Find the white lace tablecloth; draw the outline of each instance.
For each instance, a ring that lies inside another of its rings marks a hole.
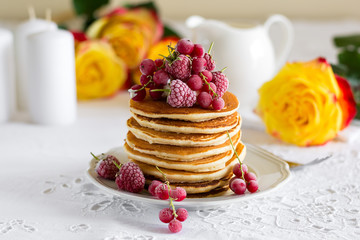
[[[126,133],[126,120],[130,115],[128,111],[128,97],[126,93],[109,100],[80,103],[78,119],[74,125],[66,127],[39,126],[24,122],[20,115],[16,121],[0,125],[0,151],[1,155],[0,194],[0,239],[104,239],[108,240],[123,239],[293,239],[360,239],[360,138],[354,138],[350,141],[336,140],[322,147],[300,148],[280,143],[263,132],[263,127],[256,122],[244,122],[244,142],[257,144],[287,160],[306,162],[317,157],[332,154],[331,158],[324,162],[293,173],[291,180],[268,195],[228,206],[220,206],[214,209],[191,211],[188,220],[183,223],[183,230],[177,234],[170,234],[166,225],[158,221],[158,213],[160,209],[107,194],[90,183],[85,174],[90,158],[89,152],[99,153],[123,144]],[[296,42],[290,60],[307,60],[322,55],[333,61],[336,53],[331,44],[331,36],[339,33],[360,32],[360,23],[351,21],[333,22],[311,22],[297,21],[295,25]],[[352,126],[352,132],[358,132],[360,127]]]

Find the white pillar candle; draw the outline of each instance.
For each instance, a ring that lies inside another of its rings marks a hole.
[[[49,21],[40,19],[33,18],[17,26],[15,30],[15,41],[16,57],[17,79],[16,88],[17,86],[17,98],[18,106],[20,110],[27,110],[27,100],[28,102],[27,93],[27,86],[28,68],[26,52],[27,46],[27,37],[32,34],[41,32],[45,31],[56,30],[58,26],[53,22]]]
[[[0,122],[4,122],[10,119],[11,115],[15,112],[15,77],[14,64],[13,41],[13,37],[12,33],[8,30],[4,29],[0,29]]]
[[[74,44],[73,35],[69,32],[64,30],[42,32],[30,35],[27,39],[27,57],[29,69],[28,75],[29,85],[28,91],[29,101],[29,110],[30,116],[33,122],[41,124],[54,125],[63,125],[73,123],[76,118],[76,108],[77,104],[76,93],[75,67]]]

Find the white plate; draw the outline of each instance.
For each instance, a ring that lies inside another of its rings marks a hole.
[[[228,194],[222,196],[205,198],[190,198],[186,199],[181,202],[174,202],[177,207],[185,207],[189,210],[194,209],[204,209],[218,206],[222,206],[264,195],[275,189],[277,187],[285,183],[290,178],[290,172],[288,164],[283,160],[276,156],[264,150],[250,144],[246,144],[247,148],[247,154],[245,160],[245,162],[248,166],[257,176],[259,186],[259,190],[255,193],[251,193],[247,192],[243,195],[235,195],[230,190]],[[123,198],[157,206],[163,208],[165,204],[164,200],[160,200],[150,195],[146,190],[141,193],[132,193],[116,189],[118,188],[114,181],[107,180],[98,176],[95,170],[96,160],[92,158],[87,174],[92,183],[101,189],[109,193]],[[114,154],[120,159],[128,159],[121,147],[110,150],[108,153]]]

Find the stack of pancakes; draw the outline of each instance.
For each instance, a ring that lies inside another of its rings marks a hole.
[[[239,103],[236,97],[231,92],[226,92],[223,97],[226,106],[221,110],[203,109],[196,106],[189,108],[174,108],[162,101],[155,101],[148,98],[140,102],[130,100],[130,109],[132,116],[127,122],[128,132],[124,148],[130,160],[138,164],[144,173],[148,185],[153,179],[164,180],[161,173],[156,169],[156,165],[166,174],[171,186],[183,187],[187,191],[188,197],[202,197],[219,195],[228,190],[228,184],[232,174],[232,167],[238,161],[232,149],[228,133],[241,160],[245,157],[246,151],[245,147],[240,140],[241,136],[241,118],[237,111]]]

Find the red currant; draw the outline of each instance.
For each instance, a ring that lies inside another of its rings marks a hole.
[[[220,110],[224,108],[225,104],[224,100],[220,97],[213,99],[212,104],[214,110]]]
[[[162,200],[166,200],[169,199],[169,192],[167,184],[163,183],[161,184],[159,184],[155,189],[155,194],[158,198]]]
[[[200,90],[202,88],[203,84],[203,82],[201,78],[199,78],[201,77],[197,75],[193,75],[188,79],[187,84],[190,88],[191,89],[195,91]]]
[[[201,92],[197,97],[197,101],[200,106],[205,109],[209,108],[210,104],[211,106],[212,99],[211,95],[209,93],[205,92]]]
[[[191,54],[194,48],[194,45],[191,40],[187,39],[182,39],[177,42],[176,49],[180,54],[189,55]]]
[[[257,179],[255,174],[251,172],[249,172],[245,174],[244,177],[247,182],[251,181],[252,180],[256,180]]]
[[[172,198],[176,201],[181,201],[185,199],[187,195],[187,194],[185,189],[180,187],[176,187],[176,188],[171,190],[170,195],[171,199]]]
[[[144,100],[144,99],[146,96],[146,92],[145,88],[142,87],[144,86],[139,85],[136,85],[132,86],[129,90],[131,99],[135,101],[140,101]],[[144,89],[141,89],[142,88]]]
[[[174,219],[171,221],[170,222],[168,226],[169,230],[173,233],[177,233],[177,232],[181,231],[182,227],[182,225],[180,221],[176,219]]]
[[[257,191],[258,189],[258,184],[256,180],[250,180],[247,185],[247,188],[249,192],[253,193]]]
[[[149,193],[153,196],[155,196],[155,188],[159,185],[163,183],[157,180],[153,180],[149,186],[148,189]]]
[[[245,193],[246,189],[246,184],[244,180],[239,178],[236,178],[232,180],[230,184],[230,189],[236,194],[240,195]]]
[[[178,208],[176,211],[176,213],[178,216],[176,219],[182,222],[186,220],[188,216],[188,213],[186,209],[184,208]]]
[[[205,53],[204,49],[201,44],[194,44],[194,48],[191,54],[191,57],[203,57],[204,55],[204,51]]]
[[[192,62],[192,72],[195,74],[197,74],[205,70],[206,65],[207,63],[205,59],[201,57],[199,58],[194,58]]]
[[[153,74],[156,70],[156,66],[154,61],[150,59],[144,59],[140,64],[140,69],[141,73],[145,75],[149,75]]]
[[[161,69],[159,70],[154,73],[153,80],[155,84],[160,85],[165,85],[167,84],[169,79],[170,79],[169,75],[165,70]]]
[[[159,216],[160,221],[165,222],[163,223],[168,223],[172,220],[174,219],[173,211],[169,208],[165,208],[161,210],[160,209]]]

